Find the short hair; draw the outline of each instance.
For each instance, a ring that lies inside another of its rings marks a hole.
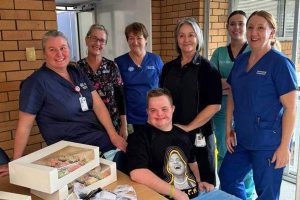
[[[149,35],[147,30],[145,26],[141,23],[137,22],[133,22],[135,23],[132,23],[127,26],[126,26],[125,30],[125,34],[127,41],[129,37],[129,34],[132,33],[136,35],[143,35],[144,38],[147,39]]]
[[[197,42],[196,51],[200,52],[201,48],[203,44],[203,35],[202,31],[195,18],[191,17],[186,17],[188,18],[184,18],[178,21],[175,30],[175,39],[176,49],[177,53],[181,55],[181,50],[178,44],[178,42],[177,38],[179,34],[179,31],[182,26],[182,25],[186,24],[191,25],[196,34]]]
[[[165,96],[167,97],[171,105],[173,105],[173,101],[171,93],[168,89],[164,88],[157,88],[153,89],[149,91],[148,90],[147,97],[147,109],[149,105],[149,102],[150,98],[156,97]]]
[[[43,37],[42,40],[42,47],[44,51],[45,49],[45,44],[50,37],[60,37],[64,39],[67,43],[69,48],[70,48],[69,44],[68,39],[64,34],[63,32],[55,30],[51,30],[47,32],[46,32]]]
[[[86,35],[86,37],[92,36],[91,35],[94,30],[97,30],[104,31],[106,35],[106,37],[108,37],[108,33],[107,29],[103,26],[105,25],[96,24],[92,24],[94,25],[91,25]]]
[[[246,25],[248,25],[249,21],[252,17],[256,15],[257,16],[263,17],[268,23],[270,27],[274,29],[275,32],[277,29],[276,21],[272,14],[271,14],[268,12],[264,10],[260,10],[258,11],[254,11],[249,17],[247,21]]]
[[[247,20],[247,16],[245,12],[241,10],[236,10],[232,12],[231,13],[228,17],[227,20],[227,24],[229,24],[229,22],[230,18],[236,15],[241,15],[245,17]]]

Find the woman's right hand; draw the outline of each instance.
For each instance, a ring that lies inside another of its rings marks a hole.
[[[122,137],[116,133],[111,137],[110,137],[112,144],[116,147],[124,152],[126,152],[127,144],[126,140]]]
[[[173,198],[176,200],[189,200],[189,199],[188,195],[184,192],[178,189],[175,189],[174,196]]]
[[[8,175],[9,173],[8,165],[6,164],[2,165],[0,165],[0,177],[3,177]]]
[[[229,130],[231,131],[227,131],[226,134],[226,143],[227,149],[229,153],[233,153],[234,151],[234,146],[236,146],[236,139],[234,130]]]

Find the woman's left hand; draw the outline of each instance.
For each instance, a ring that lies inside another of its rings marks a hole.
[[[272,163],[276,162],[275,169],[281,168],[286,166],[289,162],[290,152],[288,147],[284,146],[282,146],[280,145],[275,152],[272,158]]]
[[[214,189],[214,185],[211,184],[206,182],[199,182],[198,185],[199,189],[201,192],[204,191],[209,192],[213,190]]]
[[[124,138],[117,134],[114,134],[113,137],[110,138],[113,145],[119,149],[125,152],[126,152],[127,144],[126,140]]]

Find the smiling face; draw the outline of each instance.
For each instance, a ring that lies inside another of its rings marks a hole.
[[[274,36],[275,32],[275,31],[264,17],[256,16],[258,15],[253,15],[249,20],[247,26],[247,40],[252,50],[267,49],[271,48],[270,41]]]
[[[184,175],[185,171],[185,167],[184,163],[180,157],[177,153],[172,153],[169,159],[169,162],[168,163],[170,171],[172,174],[180,176],[180,175]]]
[[[52,69],[57,70],[66,69],[66,68],[70,61],[70,52],[68,44],[66,40],[62,37],[58,36],[59,37],[50,37],[45,41],[44,46],[44,55],[47,66]]]
[[[142,33],[140,34],[135,34],[132,32],[131,31],[128,35],[128,39],[127,41],[130,49],[133,54],[139,55],[143,54],[146,50],[145,50],[147,42],[147,41],[144,37]]]
[[[88,37],[86,37],[86,44],[88,48],[88,55],[93,56],[95,56],[102,55],[103,51],[106,46],[107,39],[107,35],[106,35],[105,31],[97,29],[94,29]]]
[[[236,14],[236,15],[231,16],[227,25],[227,29],[230,36],[232,40],[243,40],[245,39],[246,27],[246,18],[245,16],[240,14]]]
[[[174,111],[174,107],[175,106],[171,105],[170,101],[166,95],[162,95],[164,96],[153,97],[149,98],[148,103],[147,114],[148,112],[148,123],[161,130],[166,131],[170,131],[172,128],[172,116]]]
[[[195,53],[196,51],[197,43],[197,39],[196,34],[192,26],[188,24],[184,24],[180,27],[177,38],[179,48],[180,48],[182,54],[186,54]]]

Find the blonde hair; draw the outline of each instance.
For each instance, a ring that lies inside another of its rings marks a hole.
[[[272,14],[271,14],[268,12],[264,10],[259,10],[261,11],[254,11],[249,17],[247,21],[246,26],[248,25],[249,21],[252,17],[256,15],[257,16],[263,17],[267,21],[269,25],[272,29],[277,30],[276,20],[275,19]]]

